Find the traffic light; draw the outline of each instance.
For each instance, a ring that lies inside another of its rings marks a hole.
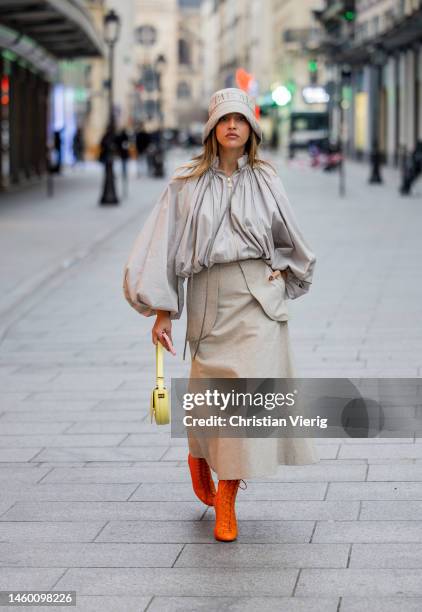
[[[318,68],[318,61],[315,59],[310,59],[308,62],[308,66],[309,72],[313,73],[317,72]]]
[[[318,80],[318,63],[317,59],[310,59],[308,62],[308,66],[310,81],[311,84],[316,84]]]
[[[355,20],[356,16],[356,12],[353,10],[346,10],[343,14],[343,19],[349,22],[351,22]]]

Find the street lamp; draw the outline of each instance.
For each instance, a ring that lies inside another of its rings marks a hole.
[[[116,192],[113,168],[114,142],[115,136],[115,126],[113,108],[113,90],[114,68],[114,48],[119,37],[120,29],[120,18],[114,10],[110,10],[104,17],[104,40],[108,47],[109,71],[108,88],[109,94],[108,107],[108,126],[105,134],[103,138],[104,158],[105,171],[102,196],[99,204],[118,204],[119,200]]]
[[[349,107],[349,98],[351,90],[352,74],[352,70],[351,65],[343,64],[340,71],[340,89],[338,98],[339,108],[339,117],[340,121],[339,130],[339,151],[340,155],[339,170],[339,191],[341,196],[345,195],[346,188],[345,181],[345,112]]]
[[[369,184],[381,184],[383,181],[380,172],[381,156],[379,139],[380,125],[380,100],[382,88],[382,68],[386,59],[386,54],[382,47],[378,46],[374,46],[370,52],[370,56],[372,77],[371,81],[372,117],[371,155],[371,175],[369,179]]]

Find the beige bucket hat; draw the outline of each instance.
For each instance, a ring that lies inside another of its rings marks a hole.
[[[243,114],[246,117],[257,137],[260,143],[262,139],[262,131],[255,115],[255,104],[252,98],[244,91],[238,88],[225,88],[214,93],[211,98],[208,110],[209,118],[203,130],[202,142],[204,143],[212,129],[217,123],[220,118],[226,114],[236,112]]]

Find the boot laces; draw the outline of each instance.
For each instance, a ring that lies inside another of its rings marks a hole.
[[[233,486],[229,488],[229,493],[223,497],[222,517],[224,525],[226,529],[231,529],[232,524],[232,519],[235,518],[233,504],[233,502],[236,496],[238,487],[244,489],[248,488],[246,482],[242,479],[240,480],[234,480],[229,482],[238,484],[233,484]],[[246,487],[240,487],[240,482],[244,483]]]
[[[204,485],[208,485],[210,478],[210,472],[208,464],[204,458],[199,458],[198,457],[199,461],[195,461],[194,466],[195,470],[198,475],[200,480]]]
[[[209,482],[210,472],[209,466],[208,465],[205,459],[202,459],[199,465],[199,471],[201,478],[202,481]]]
[[[196,460],[193,462],[193,466],[196,471],[199,475],[202,475],[207,473],[207,464],[204,458],[193,458]]]

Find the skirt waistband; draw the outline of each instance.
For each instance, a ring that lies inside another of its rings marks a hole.
[[[248,258],[244,260],[238,260],[227,262],[211,262],[212,264],[211,268],[212,267],[216,266],[225,267],[230,267],[239,266],[239,261],[247,261],[251,260],[255,261],[257,260],[261,261],[265,266],[265,261],[261,258]],[[202,271],[203,271],[207,270],[206,269],[205,267]]]

